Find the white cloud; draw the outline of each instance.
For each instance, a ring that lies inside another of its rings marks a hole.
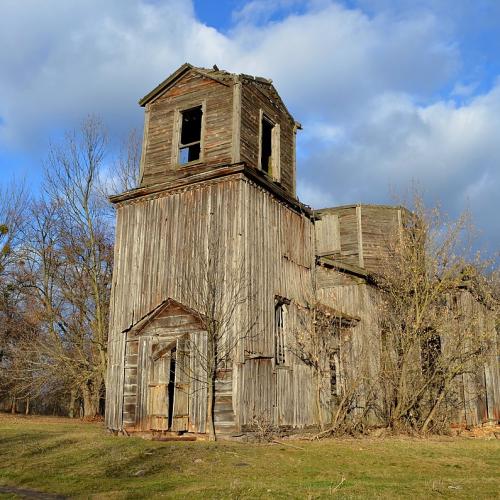
[[[451,96],[464,97],[468,97],[472,95],[476,90],[480,82],[472,82],[467,84],[462,82],[457,82],[454,86],[451,92]]]
[[[140,124],[140,112],[136,101],[188,58],[196,64],[204,64],[225,53],[226,38],[215,30],[196,21],[190,3],[182,0],[169,0],[156,5],[137,0],[71,0],[54,0],[46,2],[26,0],[22,3],[6,0],[0,7],[0,63],[2,70],[0,81],[0,114],[4,122],[0,130],[0,140],[8,145],[29,148],[35,142],[47,142],[46,131],[56,127],[69,127],[89,113],[99,113],[112,129],[126,129]]]
[[[384,91],[410,92],[425,98],[446,82],[458,66],[458,54],[455,46],[441,38],[438,21],[430,14],[395,20],[383,15],[370,18],[359,10],[345,8],[336,4],[330,4],[324,8],[301,15],[292,15],[279,22],[260,27],[243,25],[232,34],[232,41],[239,47],[239,56],[232,67],[252,73],[261,73],[273,79],[294,112],[302,119],[311,115],[344,120],[364,112],[364,106],[370,98]]]
[[[236,15],[237,24],[225,35],[197,20],[189,0],[71,0],[1,0],[0,15],[0,148],[40,153],[53,132],[76,125],[88,113],[99,113],[114,135],[142,125],[142,112],[135,102],[185,61],[271,77],[295,117],[305,126],[299,138],[300,192],[304,200],[314,205],[375,201],[388,202],[388,186],[402,187],[415,178],[433,196],[455,211],[469,201],[484,228],[491,224],[500,235],[498,217],[490,216],[498,207],[500,148],[498,139],[500,110],[500,84],[481,96],[473,97],[477,90],[461,72],[461,48],[450,25],[451,17],[440,16],[450,0],[442,0],[440,10],[431,10],[432,2],[420,2],[418,10],[408,1],[398,12],[385,0],[371,3],[371,11],[359,0],[360,8],[349,8],[327,0],[279,0],[250,2]]]
[[[327,201],[328,205],[356,202],[390,202],[390,191],[402,192],[415,179],[422,186],[431,202],[441,201],[446,209],[455,215],[469,206],[477,223],[491,240],[490,245],[500,246],[500,220],[498,216],[498,190],[500,186],[500,142],[497,137],[500,126],[500,81],[488,93],[476,97],[461,106],[451,101],[440,101],[427,106],[419,106],[392,96],[376,99],[372,107],[368,108],[364,119],[352,127],[348,140],[309,156],[307,169],[299,173],[304,177],[302,197],[314,205],[317,200]]]
[[[26,147],[45,139],[47,128],[58,126],[66,127],[89,112],[99,112],[113,129],[138,124],[140,115],[135,105],[136,100],[186,60],[197,64],[210,66],[215,63],[231,70],[264,75],[273,78],[293,111],[303,120],[311,116],[340,120],[364,113],[364,106],[368,99],[385,90],[412,92],[425,96],[446,80],[456,65],[456,49],[440,40],[437,21],[429,15],[394,22],[384,16],[369,18],[359,10],[350,10],[335,4],[319,4],[303,15],[291,15],[280,21],[258,27],[246,22],[226,36],[196,20],[190,2],[183,0],[168,0],[150,4],[143,0],[73,0],[25,1],[5,0],[0,7],[0,115],[5,123],[0,129],[0,139],[5,143]],[[260,2],[251,2],[247,7],[262,8]],[[277,4],[295,4],[293,0],[280,0]]]

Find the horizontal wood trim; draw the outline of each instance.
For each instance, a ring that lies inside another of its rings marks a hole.
[[[249,167],[244,163],[236,164],[225,164],[218,166],[214,166],[210,171],[192,175],[186,178],[135,189],[109,198],[112,204],[120,204],[141,198],[162,193],[168,194],[170,191],[188,186],[194,184],[213,180],[236,174],[242,174],[249,179],[268,190],[295,211],[306,216],[311,219],[313,218],[313,210],[308,206],[303,204],[296,199],[290,196],[282,187],[268,179],[266,175],[253,168]]]

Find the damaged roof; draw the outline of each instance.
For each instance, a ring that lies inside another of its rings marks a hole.
[[[143,107],[174,85],[176,81],[189,71],[194,71],[205,77],[210,78],[224,85],[228,86],[238,82],[250,83],[258,86],[279,102],[280,106],[284,109],[297,126],[297,128],[301,128],[300,123],[296,122],[291,114],[288,110],[272,83],[272,80],[263,77],[244,74],[231,73],[225,70],[221,70],[215,66],[210,69],[208,68],[196,67],[188,63],[183,63],[178,69],[146,95],[139,100],[139,105]]]

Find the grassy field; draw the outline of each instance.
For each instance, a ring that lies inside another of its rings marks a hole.
[[[152,442],[137,438],[116,437],[107,434],[101,425],[82,423],[63,419],[0,416],[0,487],[14,487],[73,497],[122,498],[178,497],[187,498],[322,498],[332,496],[343,498],[500,498],[500,439],[446,438],[426,440],[396,438],[322,441],[318,442],[293,441],[293,446],[282,444],[251,445],[221,442]],[[3,497],[16,497],[13,493],[4,493]]]

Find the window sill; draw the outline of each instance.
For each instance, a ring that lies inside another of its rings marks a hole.
[[[203,160],[201,159],[197,159],[199,160],[195,160],[185,163],[181,164],[179,163],[175,166],[178,168],[184,168],[198,165],[203,163]]]
[[[281,187],[282,187],[282,185],[281,180],[278,180],[269,173],[265,171],[259,167],[258,169],[268,180],[277,185]]]

